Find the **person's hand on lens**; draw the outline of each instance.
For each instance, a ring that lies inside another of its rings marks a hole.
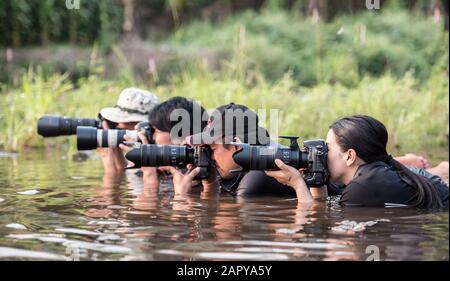
[[[296,192],[298,200],[302,202],[312,202],[313,198],[304,180],[300,171],[295,168],[285,164],[284,162],[279,159],[275,159],[275,163],[280,170],[276,171],[266,171],[265,173],[269,176],[275,178],[279,182],[285,185],[292,187]]]
[[[123,172],[123,171],[127,164],[127,162],[120,149],[118,148],[109,148],[105,147],[107,148],[97,148],[96,150],[102,161],[105,171],[105,173],[118,173]],[[102,125],[103,129],[109,129],[108,123],[106,121],[102,121]]]
[[[145,187],[146,186],[159,187],[159,175],[156,167],[141,167],[141,171],[143,172],[143,177]],[[139,132],[138,136],[142,144],[149,144],[149,142],[143,133]],[[126,153],[133,149],[133,148],[124,144],[122,144],[118,146]],[[135,141],[130,136],[126,135],[124,137],[125,141],[129,141],[130,142]],[[129,165],[134,165],[131,163],[129,163]]]
[[[276,158],[275,163],[280,170],[276,171],[266,171],[266,174],[271,177],[273,177],[279,182],[285,185],[291,186],[291,187],[295,188],[295,186],[302,177],[300,171],[290,166],[285,164],[285,163],[278,159],[277,160]]]
[[[192,182],[197,174],[200,172],[200,167],[194,168],[191,166],[186,173],[184,173],[180,170],[177,168],[167,166],[169,167],[161,167],[159,168],[160,170],[169,172],[172,174],[173,180],[174,190],[176,195],[185,195],[191,190],[192,186]]]

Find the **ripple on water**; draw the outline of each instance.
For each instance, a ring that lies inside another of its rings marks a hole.
[[[85,235],[90,236],[99,236],[103,233],[91,231],[82,229],[72,228],[58,228],[54,230],[60,232],[71,234]]]
[[[230,260],[283,260],[288,260],[290,256],[283,254],[260,253],[252,254],[248,253],[230,252],[205,252],[199,253],[193,256],[200,259],[207,259]]]
[[[127,226],[130,224],[118,221],[108,220],[99,220],[97,221],[90,221],[89,220],[88,225],[116,225]]]
[[[306,249],[326,250],[346,248],[346,246],[337,244],[329,243],[307,242],[284,242],[266,241],[248,240],[243,241],[228,241],[222,242],[222,244],[229,245],[239,245],[262,246],[285,247],[298,247]]]
[[[16,159],[17,165],[11,165],[12,158],[0,158],[0,241],[0,259],[67,259],[67,250],[80,250],[80,259],[93,260],[99,259],[116,260],[160,259],[233,260],[283,260],[288,259],[305,260],[358,260],[367,258],[364,248],[368,245],[380,245],[382,259],[403,260],[448,260],[448,212],[423,212],[398,208],[343,208],[339,203],[339,197],[335,197],[312,208],[297,205],[296,199],[265,198],[249,199],[222,196],[218,198],[203,198],[198,194],[191,195],[188,200],[173,201],[173,189],[169,184],[161,186],[161,193],[149,196],[141,184],[131,186],[127,179],[110,186],[103,182],[103,168],[99,161],[72,162],[70,158],[62,161],[54,149],[43,157],[42,153]],[[333,231],[332,227],[339,227],[343,230],[350,229],[353,233]],[[380,218],[392,220],[373,225],[373,221]],[[361,227],[356,228],[363,221],[365,230]]]
[[[92,242],[88,242],[76,240],[66,239],[65,235],[59,234],[22,234],[11,234],[6,237],[11,239],[22,240],[37,240],[46,243],[55,243],[62,244],[65,248],[90,250],[98,252],[106,253],[121,254],[126,254],[131,252],[130,248],[118,245],[101,243]],[[112,238],[112,236],[108,236],[106,237]]]
[[[60,260],[64,261],[69,259],[68,258],[64,256],[51,253],[44,252],[19,249],[7,247],[0,247],[0,259],[8,259],[21,258],[37,260],[37,259],[44,260]]]
[[[21,224],[17,223],[11,223],[9,224],[8,224],[4,227],[20,230],[26,230],[27,228],[27,227]]]
[[[267,253],[262,252],[254,253],[247,253],[238,251],[234,252],[199,252],[201,253],[193,252],[185,252],[177,250],[169,249],[163,249],[161,250],[155,251],[160,254],[167,255],[187,257],[194,258],[202,260],[253,260],[251,261],[260,260],[288,260],[289,256],[284,254],[274,253]]]

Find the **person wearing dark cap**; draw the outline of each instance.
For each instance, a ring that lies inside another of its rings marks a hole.
[[[256,113],[243,105],[231,103],[220,107],[212,112],[207,126],[203,132],[189,137],[187,141],[189,145],[208,145],[211,150],[211,160],[213,161],[217,174],[202,182],[204,189],[210,191],[219,189],[231,194],[241,196],[264,195],[282,195],[295,196],[295,192],[287,186],[279,183],[272,178],[267,176],[263,171],[240,171],[240,167],[232,158],[233,153],[240,149],[235,143],[238,142],[254,145],[273,145],[267,130],[258,125],[259,119]],[[185,175],[180,175],[180,172],[173,167],[168,170],[181,179],[174,183],[175,192],[179,194],[184,194],[190,191],[191,185],[191,181],[199,171],[197,167]]]

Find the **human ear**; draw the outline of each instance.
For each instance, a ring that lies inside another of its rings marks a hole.
[[[347,151],[347,155],[345,160],[347,165],[348,166],[349,166],[353,165],[356,161],[357,157],[356,152],[354,149],[350,149]]]

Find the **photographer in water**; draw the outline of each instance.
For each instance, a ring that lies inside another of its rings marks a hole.
[[[103,129],[118,129],[133,130],[138,123],[144,121],[148,121],[149,112],[160,102],[157,96],[147,91],[135,88],[126,88],[121,93],[118,99],[116,106],[102,109],[99,114],[103,117],[102,126]],[[123,155],[122,151],[118,148],[108,148],[97,148],[97,154],[101,157],[104,168],[105,174],[112,174],[123,173],[124,169],[127,165],[127,162]]]
[[[423,170],[411,170],[390,156],[386,150],[388,135],[386,128],[381,122],[369,116],[356,115],[340,119],[331,125],[327,135],[328,157],[328,167],[331,181],[345,185],[340,202],[347,206],[388,206],[394,204],[399,204],[414,207],[433,209],[448,207],[448,185],[439,178]],[[315,196],[311,192],[322,192],[322,196],[327,196],[327,187],[309,190],[302,176],[302,172],[285,164],[277,158],[276,164],[281,171],[266,171],[267,175],[274,177],[281,183],[291,186],[296,191],[299,202],[306,203],[313,201]]]
[[[174,97],[157,105],[152,109],[147,118],[153,129],[153,140],[154,144],[163,145],[183,145],[186,137],[193,134],[200,133],[206,125],[206,121],[208,117],[207,113],[203,107],[194,101],[183,97]],[[177,186],[179,181],[185,180],[182,171],[171,167],[142,167],[145,185],[155,188],[159,187],[161,173],[157,171],[172,172],[174,185]],[[148,144],[149,140],[141,132],[137,134],[143,144]],[[171,116],[177,117],[173,114],[177,112],[185,113],[183,118],[174,120]],[[176,126],[185,130],[177,132],[181,134],[171,134],[172,129]],[[122,143],[119,147],[126,152],[132,149]],[[189,171],[191,180],[195,177],[197,171]],[[131,141],[130,136],[125,136],[126,140]]]
[[[188,143],[192,146],[199,146],[208,147],[211,151],[211,155],[212,163],[219,175],[218,182],[213,174],[208,180],[203,180],[204,191],[209,192],[221,189],[235,195],[296,195],[293,190],[269,177],[262,171],[242,171],[240,166],[234,161],[233,156],[241,148],[235,142],[245,143],[259,146],[271,144],[277,146],[278,144],[271,142],[268,134],[266,130],[258,126],[258,115],[244,106],[231,103],[231,104],[219,107],[212,113],[204,132],[190,137]],[[194,169],[185,174],[175,167],[164,167],[159,169],[171,172],[174,176],[174,186],[176,194],[184,194],[188,193],[192,186],[192,179],[200,172],[199,168]],[[319,188],[315,188],[313,192],[319,197],[321,193]],[[165,137],[169,137],[168,133]]]
[[[295,195],[292,189],[267,176],[263,171],[240,171],[240,166],[234,162],[232,156],[240,148],[232,143],[235,142],[247,143],[254,145],[267,145],[271,143],[268,133],[264,128],[258,126],[259,119],[256,113],[245,106],[231,103],[214,110],[208,121],[208,125],[203,132],[192,136],[188,138],[188,143],[192,146],[209,146],[211,153],[211,159],[213,163],[214,169],[218,174],[213,173],[211,177],[207,180],[202,181],[204,192],[216,192],[220,190],[236,195],[244,196],[245,195]],[[192,178],[199,172],[199,168],[195,168],[192,172],[184,175],[179,172],[176,168],[170,167],[168,170],[177,177],[181,179],[176,182],[174,180],[174,187],[177,194],[185,194],[189,192],[192,186]]]

